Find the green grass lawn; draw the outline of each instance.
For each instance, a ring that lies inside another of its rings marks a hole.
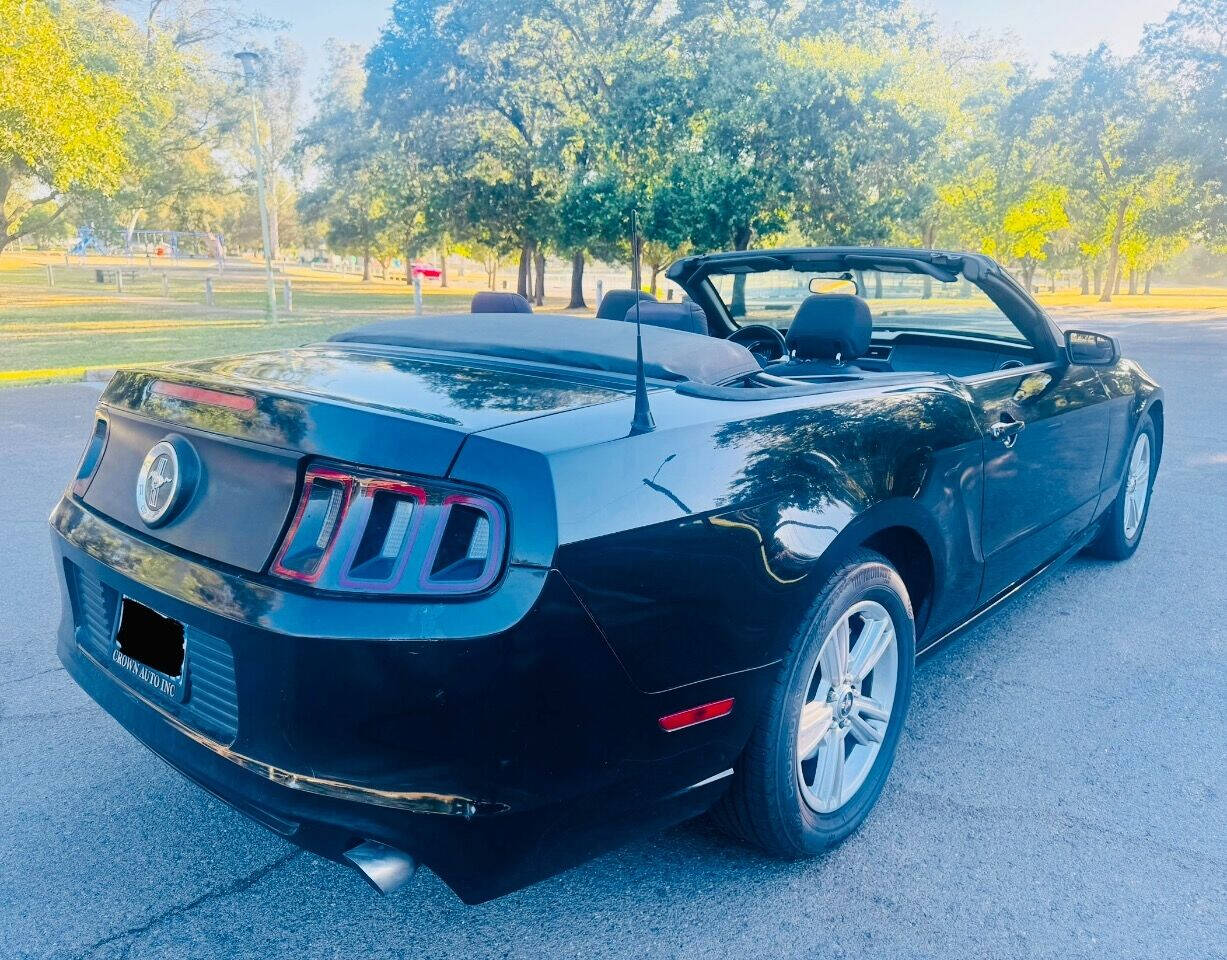
[[[232,261],[221,275],[212,261],[175,262],[97,258],[65,264],[62,254],[0,254],[0,386],[51,380],[80,379],[89,369],[107,369],[122,365],[241,353],[313,342],[366,321],[412,315],[414,308],[412,289],[401,280],[371,280],[309,268],[287,268],[276,284],[280,313],[276,322],[265,318],[265,277],[259,264]],[[1107,306],[1070,290],[1040,294],[1039,300],[1057,311],[1082,313],[1204,311],[1209,315],[1227,313],[1227,291],[1222,288],[1159,289],[1149,296],[1119,296]],[[441,289],[437,280],[424,283],[425,312],[466,312],[473,292],[485,285],[484,273],[453,276],[448,290]],[[97,268],[125,270],[124,292],[111,281],[100,285],[95,278]],[[284,311],[283,279],[292,283],[294,312]],[[565,298],[547,297],[547,311],[561,311]],[[205,280],[212,277],[215,302],[206,307]],[[47,265],[54,271],[54,287],[48,283]]]
[[[0,256],[0,385],[80,378],[87,369],[156,361],[197,358],[309,343],[366,321],[411,315],[414,309],[413,290],[401,280],[363,282],[357,275],[338,275],[306,268],[286,270],[293,292],[293,312],[285,312],[282,277],[277,278],[278,318],[270,322],[264,312],[266,294],[263,271],[247,264],[231,265],[219,276],[215,264],[203,262],[168,264],[108,260],[65,266],[63,258],[46,255]],[[427,312],[466,312],[473,292],[485,278],[472,274],[454,279],[449,290],[440,289],[437,281],[426,281],[423,310]],[[125,270],[124,290],[121,294],[113,281],[97,284],[94,271],[99,268]],[[206,306],[205,280],[212,277],[213,306]],[[54,286],[48,285],[47,263],[54,271]],[[560,309],[563,301],[556,301],[549,308]]]

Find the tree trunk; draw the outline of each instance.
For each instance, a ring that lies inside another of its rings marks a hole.
[[[660,273],[664,268],[664,264],[649,264],[651,271],[651,279],[649,291],[652,295],[658,297],[658,278]]]
[[[371,256],[370,247],[369,243],[364,246],[363,255],[363,266],[362,281],[371,281],[371,272],[370,268],[371,262]]]
[[[269,255],[271,260],[275,262],[279,259],[279,216],[278,189],[278,178],[274,169],[269,169],[268,174],[268,183],[269,187],[268,194],[268,213],[270,246]]]
[[[1089,269],[1087,264],[1084,260],[1081,265],[1081,270],[1080,293],[1083,297],[1089,295],[1090,289],[1090,282]]]
[[[1118,270],[1113,290],[1114,295],[1120,295],[1124,274],[1124,270]]]
[[[1098,297],[1102,291],[1103,269],[1102,265],[1097,263],[1094,269],[1093,276],[1093,294]]]
[[[546,258],[544,253],[539,248],[535,256],[536,280],[534,302],[536,306],[543,306],[545,295],[545,272]]]
[[[378,260],[381,271],[381,279],[387,281],[387,270],[388,258]]]
[[[1151,295],[1151,290],[1152,270],[1148,269],[1145,273],[1144,282],[1144,295]]]
[[[1057,273],[1055,269],[1050,269],[1050,274],[1049,293],[1055,293],[1057,289]]]
[[[1022,271],[1024,287],[1028,294],[1033,293],[1033,279],[1035,268],[1034,262],[1024,260],[1022,264]]]
[[[440,244],[439,250],[440,268],[440,285],[443,289],[448,287],[447,261],[448,253],[448,245],[445,239]]]
[[[745,297],[745,274],[735,274],[733,280],[730,310],[731,316],[735,318],[744,318],[746,314]]]
[[[517,293],[526,299],[531,299],[530,282],[531,265],[533,249],[531,243],[525,242],[521,248],[517,279]]]
[[[735,318],[746,316],[745,295],[746,274],[735,274],[733,280],[732,297],[730,307],[730,313]],[[739,251],[748,249],[752,234],[747,225],[736,229],[734,233],[734,249]]]
[[[566,309],[582,309],[586,308],[583,291],[584,253],[581,249],[574,253],[572,260],[570,291],[570,300]]]
[[[1119,284],[1119,250],[1127,206],[1127,201],[1121,200],[1117,207],[1113,229],[1110,242],[1106,281],[1099,302],[1108,303],[1112,302],[1112,296]]]
[[[1129,269],[1128,284],[1128,293],[1131,295],[1137,295],[1137,269],[1132,267]]]
[[[874,271],[874,299],[880,299],[883,297],[883,276],[881,271]]]

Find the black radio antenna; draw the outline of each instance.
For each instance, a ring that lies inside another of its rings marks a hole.
[[[632,208],[631,215],[631,242],[632,282],[635,298],[636,345],[637,349],[636,370],[635,406],[631,429],[631,435],[647,433],[655,430],[655,424],[650,408],[647,388],[642,339],[642,329],[640,320],[641,286],[639,259],[639,242],[637,212]]]

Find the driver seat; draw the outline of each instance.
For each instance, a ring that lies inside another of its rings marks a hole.
[[[872,315],[867,302],[860,297],[848,294],[811,294],[801,304],[786,334],[785,343],[791,357],[786,375],[819,375],[863,372],[854,362],[868,351],[872,334]]]

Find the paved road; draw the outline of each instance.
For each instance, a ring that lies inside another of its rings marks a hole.
[[[429,873],[392,898],[381,899],[345,868],[302,854],[187,783],[143,749],[70,683],[54,656],[52,638],[60,607],[50,571],[45,518],[83,446],[96,389],[82,384],[0,391],[0,779],[0,957],[168,957],[683,956],[1208,958],[1227,956],[1227,633],[1222,614],[1227,585],[1227,318],[1126,318],[1095,326],[1115,333],[1167,386],[1167,449],[1145,544],[1125,566],[1078,559],[918,666],[915,699],[891,781],[867,826],[836,852],[806,863],[773,863],[695,823],[635,844],[530,889],[477,908],[465,908]]]

